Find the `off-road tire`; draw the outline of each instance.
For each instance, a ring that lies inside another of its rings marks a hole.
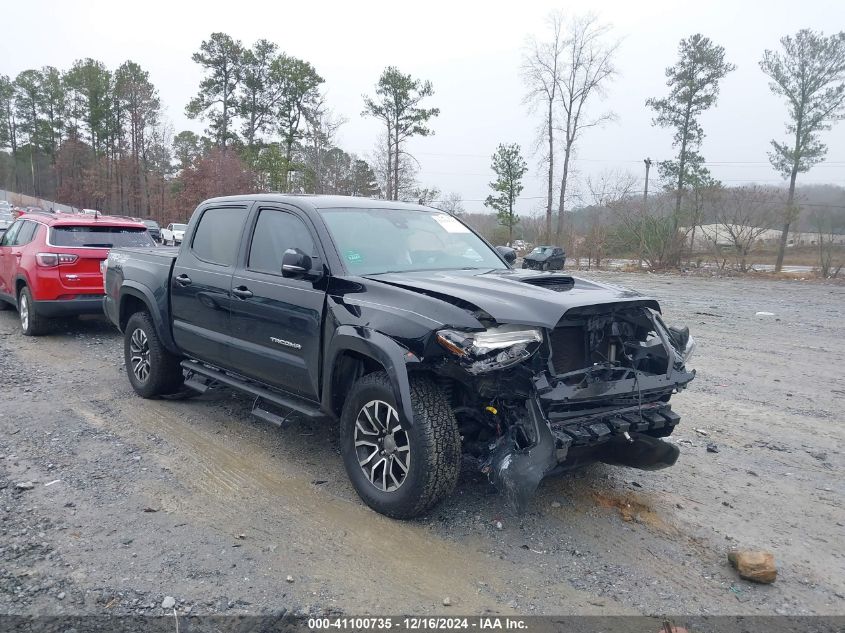
[[[37,313],[30,289],[25,286],[21,289],[18,298],[18,308],[22,333],[27,336],[39,336],[47,332],[49,325],[49,320],[45,317]]]
[[[360,377],[347,394],[340,422],[340,446],[347,473],[356,491],[364,502],[375,511],[392,518],[409,519],[424,513],[453,490],[458,479],[461,461],[460,436],[454,415],[444,395],[438,386],[428,378],[420,376],[410,376],[411,400],[414,418],[413,423],[409,425],[395,399],[388,375],[384,372],[376,372]],[[356,420],[364,405],[373,400],[381,400],[397,410],[400,425],[407,434],[410,451],[409,469],[404,481],[395,491],[387,492],[379,489],[370,482],[359,464],[354,444]]]
[[[124,347],[125,369],[131,385],[136,393],[143,398],[152,398],[177,392],[182,387],[184,380],[179,357],[169,352],[163,345],[158,335],[150,315],[144,311],[133,313],[129,319],[124,331]],[[144,380],[139,378],[133,368],[131,345],[133,336],[137,329],[144,333],[148,348],[149,371]]]

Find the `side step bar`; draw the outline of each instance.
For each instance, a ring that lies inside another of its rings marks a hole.
[[[256,400],[253,406],[253,414],[262,419],[280,425],[284,422],[287,416],[283,417],[265,409],[261,405],[262,400],[286,410],[291,410],[310,419],[319,419],[327,416],[314,404],[298,398],[273,391],[257,383],[243,379],[237,378],[220,370],[212,368],[192,360],[184,360],[181,364],[182,368],[188,372],[185,382],[185,386],[203,393],[208,390],[211,383],[218,383],[247,394],[255,396]],[[201,378],[207,379],[204,383]]]

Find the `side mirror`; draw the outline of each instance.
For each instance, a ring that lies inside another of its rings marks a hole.
[[[502,246],[496,246],[496,249],[499,253],[509,264],[513,264],[517,258],[516,251],[510,247]]]
[[[301,250],[297,249],[287,249],[283,254],[282,271],[283,277],[303,277],[307,275],[311,272],[311,258]]]

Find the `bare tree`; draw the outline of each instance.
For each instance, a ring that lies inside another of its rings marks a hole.
[[[587,190],[590,197],[590,203],[595,206],[613,208],[620,203],[628,201],[637,193],[638,185],[638,178],[630,172],[617,169],[605,169],[596,177],[587,177],[586,182]]]
[[[590,201],[591,208],[584,243],[587,250],[588,268],[594,265],[599,268],[608,248],[611,236],[612,212],[620,207],[629,208],[633,206],[632,201],[637,190],[638,178],[630,172],[618,170],[604,170],[596,177],[587,177],[586,186]]]
[[[395,192],[399,192],[398,199],[408,199],[411,194],[416,187],[417,164],[416,159],[405,160],[400,163],[398,174],[395,169],[393,145],[385,132],[378,139],[372,152],[366,157],[376,175],[383,198],[391,199]],[[398,175],[398,181],[393,181]]]
[[[552,231],[552,213],[554,193],[555,135],[555,109],[558,96],[563,64],[562,57],[565,45],[562,34],[563,16],[561,12],[552,12],[547,19],[550,33],[548,40],[540,41],[533,37],[528,40],[522,63],[522,77],[527,89],[524,101],[531,109],[542,108],[544,117],[539,129],[537,147],[547,144],[548,148],[542,159],[548,165],[545,228],[546,238],[550,240]]]
[[[444,196],[442,196],[440,200],[434,201],[433,206],[452,215],[459,216],[465,213],[462,196],[456,192],[452,192]]]
[[[704,235],[717,247],[727,242],[739,270],[745,273],[749,268],[749,258],[759,243],[761,238],[773,225],[781,192],[774,188],[752,185],[721,189],[715,198],[714,203],[717,230],[715,235]]]
[[[563,233],[564,215],[571,159],[574,147],[584,130],[598,125],[612,118],[611,112],[591,117],[588,112],[588,103],[604,95],[605,85],[617,75],[613,60],[618,48],[618,42],[606,42],[611,27],[600,23],[594,14],[574,17],[566,24],[563,55],[564,63],[558,84],[558,101],[562,111],[560,124],[564,137],[564,153],[559,198],[556,237],[559,243]]]
[[[321,95],[318,101],[305,113],[306,121],[306,130],[304,136],[304,170],[311,181],[309,189],[317,194],[326,193],[324,179],[325,163],[327,153],[335,147],[337,133],[341,126],[348,121],[345,117],[335,115],[325,104],[325,96]]]
[[[817,236],[817,243],[819,255],[819,273],[824,278],[837,278],[845,265],[845,216],[840,213],[835,213],[835,208],[825,205],[814,209],[810,218]]]

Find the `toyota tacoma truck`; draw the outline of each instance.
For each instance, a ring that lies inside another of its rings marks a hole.
[[[193,213],[180,248],[115,248],[104,263],[105,313],[124,334],[126,373],[136,394],[148,398],[225,386],[250,395],[255,416],[282,426],[292,415],[338,422],[342,459],[353,486],[366,505],[393,518],[410,518],[428,510],[456,486],[463,454],[473,460],[517,509],[523,508],[543,478],[595,461],[647,469],[671,466],[679,455],[676,445],[662,441],[680,421],[668,401],[696,375],[686,365],[695,344],[688,330],[664,325],[657,301],[631,291],[554,272],[513,269],[508,259],[456,217],[424,206],[351,197],[266,194],[209,199]]]

